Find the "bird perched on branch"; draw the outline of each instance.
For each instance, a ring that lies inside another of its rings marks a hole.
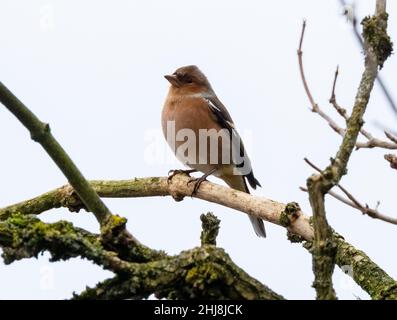
[[[253,174],[250,160],[245,151],[244,146],[228,111],[218,98],[206,77],[197,66],[192,65],[179,68],[173,74],[164,76],[171,83],[162,113],[162,128],[167,141],[178,159],[193,170],[185,170],[185,172],[199,171],[205,174],[200,178],[194,180],[194,194],[198,190],[200,185],[208,176],[213,175],[221,179],[232,188],[243,192],[250,193],[246,181],[255,189],[260,184]],[[256,234],[261,237],[266,236],[263,220],[255,217],[249,216]]]

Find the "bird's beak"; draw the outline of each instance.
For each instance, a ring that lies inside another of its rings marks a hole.
[[[181,85],[181,84],[175,75],[166,75],[164,76],[173,86],[178,87],[182,86]]]

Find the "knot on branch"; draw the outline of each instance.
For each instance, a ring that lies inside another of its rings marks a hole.
[[[85,211],[89,211],[88,210],[83,203],[75,191],[70,185],[65,185],[60,192],[61,194],[61,198],[60,202],[61,206],[67,208],[71,212],[79,212],[83,208]]]
[[[101,240],[103,244],[119,243],[121,239],[121,237],[124,238],[124,233],[126,229],[127,218],[121,217],[117,215],[111,215],[101,226]]]
[[[50,131],[50,127],[48,123],[40,123],[38,127],[31,131],[31,139],[36,142],[41,142],[45,136],[49,134],[51,130]]]
[[[301,210],[299,204],[296,202],[291,202],[286,205],[284,210],[281,212],[279,220],[280,225],[287,227],[292,223],[299,217]]]
[[[287,239],[292,243],[300,243],[304,241],[306,240],[301,236],[291,232],[291,231],[288,230],[287,233]]]
[[[394,169],[397,169],[397,156],[392,154],[386,154],[385,156],[384,154],[384,159],[386,160],[390,163],[390,167]]]
[[[202,224],[202,230],[200,238],[201,240],[201,244],[202,246],[207,245],[216,245],[216,240],[219,230],[220,225],[220,221],[215,215],[210,212],[206,213],[208,214],[202,214],[200,217]]]
[[[391,54],[393,50],[393,44],[387,32],[387,26],[388,14],[385,12],[374,16],[369,16],[364,18],[361,23],[363,27],[363,36],[365,40],[367,46],[370,46],[373,50],[377,58],[377,62],[380,69],[382,68],[385,61]]]

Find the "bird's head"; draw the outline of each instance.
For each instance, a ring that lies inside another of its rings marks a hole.
[[[186,66],[178,68],[173,74],[163,76],[171,83],[171,87],[180,88],[184,88],[190,91],[200,91],[205,90],[207,91],[212,89],[206,77],[197,66],[193,65],[188,65],[190,66]]]

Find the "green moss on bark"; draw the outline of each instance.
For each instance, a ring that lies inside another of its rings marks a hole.
[[[337,239],[338,246],[337,247],[336,262],[340,267],[349,266],[353,272],[352,276],[357,284],[358,284],[367,292],[368,292],[372,299],[377,300],[397,300],[397,282],[393,279],[383,270],[379,266],[372,262],[370,258],[362,251],[355,248],[345,241],[342,237],[338,236]]]
[[[216,239],[218,235],[220,224],[220,220],[214,215],[210,212],[206,214],[202,214],[200,217],[202,224],[202,230],[200,238],[201,240],[201,244],[204,245],[216,245]]]
[[[84,230],[74,227],[71,223],[64,221],[48,224],[42,222],[34,216],[15,213],[10,216],[6,221],[0,223],[0,244],[3,248],[3,257],[6,264],[12,263],[13,261],[25,258],[36,257],[43,251],[49,251],[51,255],[51,261],[64,260],[68,259],[72,257],[83,256],[91,260],[101,263],[100,252],[103,250],[96,236]]]
[[[95,288],[88,288],[82,293],[73,297],[77,299],[113,299],[146,298],[153,292],[157,298],[178,299],[282,299],[284,298],[251,277],[235,265],[227,254],[223,250],[211,245],[208,245],[181,252],[179,255],[162,260],[141,264],[136,264],[136,268],[131,271],[131,276],[123,278],[119,276],[98,284]]]
[[[279,223],[281,226],[288,227],[294,219],[296,219],[299,212],[300,212],[300,208],[298,203],[296,202],[291,202],[287,204],[286,204],[285,208],[281,213],[279,219]]]
[[[390,56],[393,51],[393,44],[387,32],[388,13],[382,13],[374,16],[369,16],[364,18],[361,23],[363,27],[363,36],[365,39],[367,44],[373,49],[375,54],[377,58],[379,67],[382,68],[385,61]]]

